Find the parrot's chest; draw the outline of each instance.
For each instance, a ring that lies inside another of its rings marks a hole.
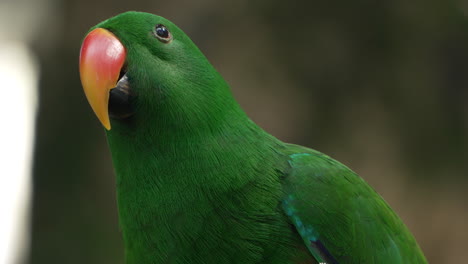
[[[289,263],[289,259],[296,258],[297,247],[293,246],[290,250],[278,250],[288,245],[300,244],[300,240],[296,240],[284,217],[277,209],[278,200],[277,194],[265,191],[261,186],[251,182],[239,188],[222,193],[200,187],[195,189],[193,185],[183,185],[180,181],[177,185],[169,184],[162,188],[157,188],[145,186],[131,192],[125,189],[118,191],[120,222],[124,235],[127,263],[131,264],[160,263]]]

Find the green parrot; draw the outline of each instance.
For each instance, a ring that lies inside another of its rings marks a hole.
[[[125,246],[126,264],[195,263],[269,263],[273,264],[298,263],[379,263],[428,263],[413,236],[400,219],[380,196],[354,172],[337,161],[317,151],[304,147],[285,143],[268,134],[251,121],[233,98],[229,86],[187,35],[170,21],[152,14],[137,12],[127,12],[102,22],[91,29],[83,40],[80,56],[80,76],[87,99],[105,129],[115,171],[119,220]]]

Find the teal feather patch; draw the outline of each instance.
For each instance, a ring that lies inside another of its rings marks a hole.
[[[303,157],[311,156],[311,154],[309,153],[294,153],[296,154],[291,154],[290,157],[292,160],[292,162],[290,160],[290,163],[294,163],[299,159]]]
[[[311,226],[305,225],[303,223],[300,218],[296,215],[296,210],[292,204],[294,200],[294,196],[292,195],[288,195],[283,201],[282,205],[286,213],[290,218],[294,225],[297,229],[299,233],[303,238],[313,242],[317,241],[318,237],[318,235]]]
[[[294,226],[296,227],[297,231],[303,239],[307,247],[316,260],[320,263],[333,264],[339,264],[329,251],[323,244],[319,239],[319,235],[317,231],[310,225],[305,224],[301,219],[298,214],[298,210],[294,205],[296,199],[293,194],[288,194],[281,203],[286,214],[290,219]],[[295,153],[290,155],[291,160],[289,160],[290,166],[294,168],[300,168],[303,161],[313,155],[309,153]],[[322,172],[315,175],[318,177],[322,177],[323,176]]]

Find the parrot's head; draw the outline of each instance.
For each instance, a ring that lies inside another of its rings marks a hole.
[[[80,57],[80,75],[84,91],[91,106],[100,121],[107,130],[115,129],[128,131],[151,123],[160,128],[183,129],[192,126],[202,126],[201,122],[216,123],[216,119],[220,119],[225,111],[235,104],[227,84],[185,33],[167,19],[152,14],[137,12],[127,12],[102,22],[91,29],[82,42]]]

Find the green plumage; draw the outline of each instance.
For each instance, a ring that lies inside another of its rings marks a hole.
[[[131,88],[137,96],[133,103],[136,110],[130,118],[123,120],[111,120],[112,128],[107,135],[117,178],[117,193],[120,223],[125,243],[127,264],[180,263],[282,263],[426,263],[424,257],[410,232],[377,193],[347,167],[320,153],[303,147],[283,143],[265,132],[249,119],[234,100],[227,84],[188,37],[170,21],[148,13],[128,12],[96,25],[114,33],[127,49],[127,74]],[[159,41],[154,35],[154,27],[159,24],[165,25],[174,38],[169,44]]]

